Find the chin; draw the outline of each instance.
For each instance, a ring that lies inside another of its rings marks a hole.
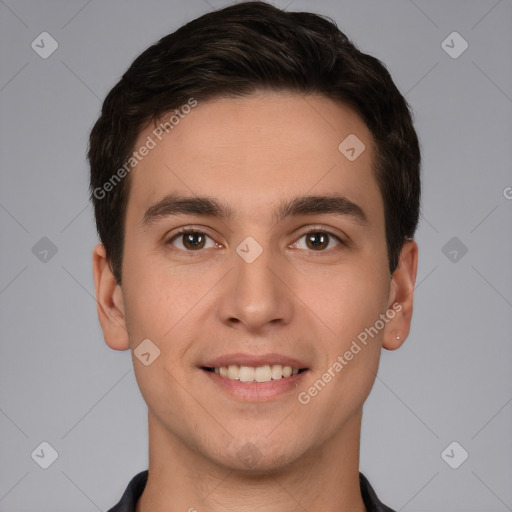
[[[224,447],[224,452],[220,454],[220,460],[216,460],[217,464],[224,466],[230,470],[248,474],[249,475],[267,474],[281,470],[295,461],[300,458],[303,453],[297,446],[287,446],[285,440],[279,439],[270,440],[264,435],[260,437],[253,435],[252,440],[234,441],[230,446]],[[289,443],[293,437],[290,435],[287,439]]]

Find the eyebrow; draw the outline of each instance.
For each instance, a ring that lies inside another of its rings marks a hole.
[[[369,222],[363,209],[357,204],[342,195],[310,195],[296,197],[279,205],[274,214],[277,223],[287,218],[305,215],[332,214],[350,218],[363,226]],[[182,214],[189,215],[209,216],[225,220],[233,217],[233,209],[214,198],[206,196],[185,196],[170,194],[149,207],[144,214],[142,225],[146,228],[161,219],[169,216]]]

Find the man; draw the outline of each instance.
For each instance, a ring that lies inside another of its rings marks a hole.
[[[407,104],[379,60],[359,52],[331,21],[309,13],[285,12],[263,2],[246,2],[204,15],[165,37],[140,55],[108,95],[90,137],[91,193],[101,243],[94,248],[93,263],[99,318],[107,345],[116,350],[131,349],[137,382],[148,406],[149,468],[135,476],[113,512],[240,511],[388,511],[359,470],[359,443],[363,405],[375,381],[381,349],[397,349],[409,334],[418,252],[413,236],[418,222],[420,189],[420,151]]]

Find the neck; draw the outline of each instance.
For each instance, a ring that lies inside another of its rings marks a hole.
[[[137,503],[136,512],[252,512],[256,510],[264,512],[286,512],[310,510],[321,510],[325,512],[348,510],[355,512],[365,512],[359,484],[359,447],[361,420],[361,412],[350,418],[339,433],[320,447],[312,449],[284,467],[276,467],[272,470],[256,472],[235,470],[217,464],[210,458],[187,446],[168,431],[149,412],[149,472],[147,484],[143,494]]]

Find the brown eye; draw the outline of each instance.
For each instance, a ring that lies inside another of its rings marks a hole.
[[[189,231],[183,231],[170,239],[168,243],[179,249],[187,251],[198,251],[202,249],[214,247],[216,246],[215,242],[207,235],[204,232],[188,230]]]
[[[328,249],[333,249],[338,246],[343,245],[343,241],[337,236],[327,231],[317,230],[311,230],[300,237],[291,247],[295,249],[302,249],[311,251],[322,252]]]
[[[306,243],[309,248],[315,250],[320,250],[324,249],[328,246],[329,242],[329,235],[323,232],[319,232],[315,233],[308,233],[306,236]]]
[[[184,247],[189,250],[200,249],[204,247],[205,243],[205,237],[202,233],[194,232],[192,233],[188,233],[182,234],[182,238]]]

